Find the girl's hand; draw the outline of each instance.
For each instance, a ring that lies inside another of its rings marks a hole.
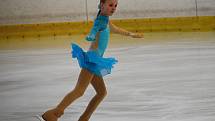
[[[143,38],[144,37],[143,34],[137,33],[129,33],[130,36],[134,38]]]

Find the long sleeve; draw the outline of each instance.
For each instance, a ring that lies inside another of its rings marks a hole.
[[[116,26],[117,25],[114,25],[110,20],[109,22],[110,30],[114,33],[123,35],[128,36],[130,36],[136,38],[143,38],[143,34],[136,33],[130,32],[126,30]]]
[[[102,15],[99,16],[95,19],[94,24],[90,32],[86,38],[86,40],[91,41],[95,41],[96,35],[98,32],[103,30],[107,28],[107,25],[109,21],[109,17],[107,16],[100,16]]]
[[[128,36],[130,35],[130,32],[124,29],[120,28],[115,25],[110,21],[109,23],[110,29],[113,33],[115,33]]]

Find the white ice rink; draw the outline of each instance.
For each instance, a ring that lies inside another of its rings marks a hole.
[[[93,115],[90,121],[215,121],[215,34],[212,32],[210,37],[195,38],[197,33],[193,33],[192,36],[183,36],[172,41],[161,43],[141,44],[118,48],[109,48],[105,56],[114,56],[120,61],[113,70],[112,74],[105,77],[108,95]],[[76,60],[73,61],[68,50],[58,49],[20,50],[0,50],[0,121],[37,121],[32,117],[56,105],[68,92],[72,90],[76,82],[80,70]],[[79,117],[84,110],[89,101],[94,94],[93,88],[90,85],[84,96],[76,101],[66,110],[65,114],[59,121],[77,121]]]

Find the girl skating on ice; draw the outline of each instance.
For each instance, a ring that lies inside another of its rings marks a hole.
[[[77,58],[79,65],[82,69],[79,76],[77,83],[74,89],[66,95],[60,103],[56,107],[45,112],[40,118],[40,120],[51,121],[56,121],[63,115],[65,110],[70,104],[83,95],[85,91],[89,84],[93,84],[92,85],[96,92],[96,95],[92,99],[84,112],[77,121],[88,121],[95,110],[102,100],[103,100],[107,93],[106,87],[104,82],[103,77],[104,76],[111,73],[111,69],[113,68],[113,65],[117,63],[117,60],[113,58],[104,58],[103,56],[108,44],[109,38],[110,30],[116,33],[134,37],[142,37],[141,34],[132,33],[117,27],[110,22],[109,23],[109,18],[116,10],[118,4],[118,0],[100,0],[99,11],[95,20],[92,28],[89,34],[87,35],[86,40],[90,41],[91,45],[88,51],[86,52],[80,47],[76,44],[71,44],[72,52],[72,57]]]

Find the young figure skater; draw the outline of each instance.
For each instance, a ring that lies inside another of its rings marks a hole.
[[[102,58],[108,44],[109,38],[109,32],[110,34],[109,26],[110,24],[110,28],[113,32],[134,37],[144,37],[140,34],[132,33],[117,27],[110,22],[109,23],[109,18],[115,11],[117,7],[118,0],[100,0],[99,11],[97,16],[94,22],[93,28],[89,34],[86,38],[86,40],[91,41],[91,45],[88,51],[84,52],[82,48],[75,44],[71,44],[72,50],[72,57],[78,59],[79,65],[82,69],[79,76],[77,83],[74,89],[64,97],[62,101],[54,108],[47,111],[40,117],[37,117],[42,121],[56,121],[64,114],[64,110],[75,100],[83,95],[85,91],[89,84],[92,84],[96,92],[96,94],[92,99],[84,112],[80,117],[78,121],[88,121],[95,110],[102,100],[103,100],[107,93],[103,77],[104,76],[111,73],[112,66],[118,61],[113,58]]]

